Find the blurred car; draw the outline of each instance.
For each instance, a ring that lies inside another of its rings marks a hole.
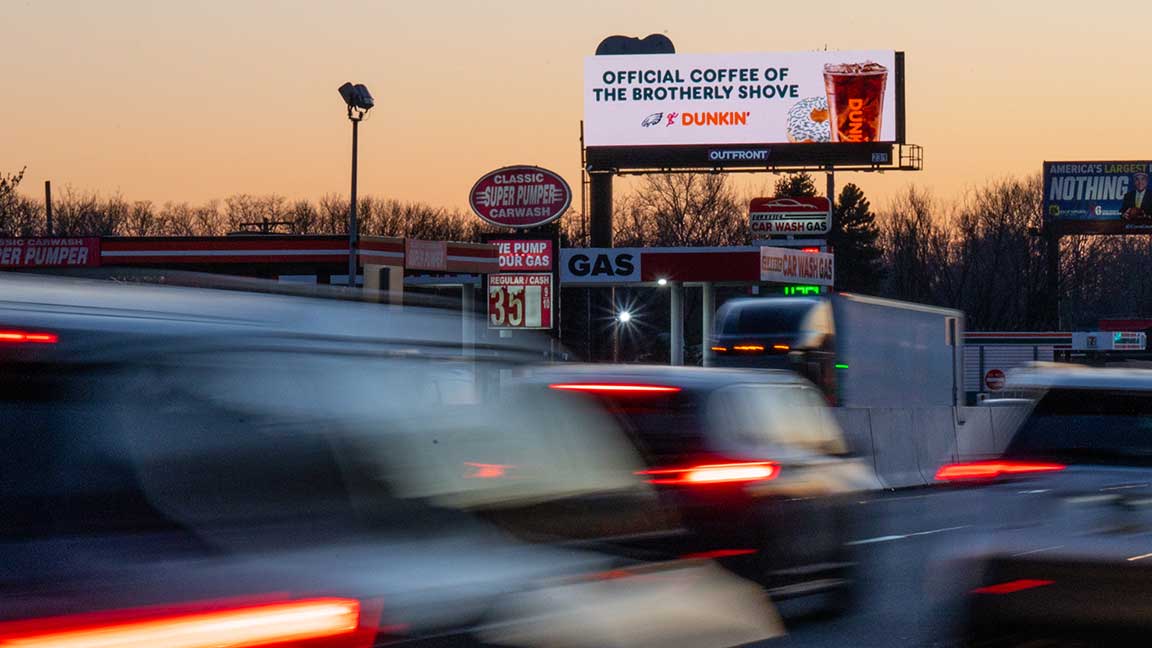
[[[1042,394],[1000,456],[942,466],[937,473],[938,481],[959,485],[981,485],[987,523],[953,559],[953,566],[940,570],[943,578],[963,583],[967,619],[961,633],[974,645],[1141,645],[1152,628],[1152,441],[1152,371],[1095,369],[1067,366],[1038,368],[1009,375],[1014,387],[1037,390]]]
[[[624,492],[636,503],[656,497],[632,472],[636,457],[598,409],[500,388],[498,377],[539,354],[533,345],[486,347],[476,359],[460,356],[458,312],[219,291],[0,275],[0,588],[0,646],[35,648],[286,646],[345,648],[376,646],[560,646],[735,645],[775,635],[780,626],[756,588],[700,563],[638,565],[615,556],[516,541],[484,517],[498,511]]]
[[[737,574],[761,584],[776,599],[822,594],[829,610],[840,611],[852,605],[857,560],[849,543],[854,537],[858,503],[872,483],[866,465],[853,455],[820,391],[793,372],[644,366],[572,365],[538,370],[528,380],[547,390],[593,399],[618,417],[646,466],[636,473],[658,488],[668,515],[681,523],[680,533],[610,538],[607,542],[655,557],[684,556],[713,558]]]

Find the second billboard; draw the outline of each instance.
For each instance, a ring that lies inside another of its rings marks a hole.
[[[1152,161],[1083,161],[1079,162],[1044,162],[1044,214],[1046,223],[1061,234],[1099,234],[1152,233],[1152,193],[1148,187]]]

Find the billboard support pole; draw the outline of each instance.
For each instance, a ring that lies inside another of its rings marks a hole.
[[[611,248],[613,244],[613,172],[589,172],[590,214],[589,223],[590,247]],[[592,313],[594,330],[590,331],[590,360],[599,361],[611,354],[614,361],[619,357],[619,326],[614,326],[609,340],[598,330],[600,317],[604,313],[610,313],[614,319],[616,309],[614,288],[606,289],[590,289],[590,308]],[[613,349],[606,348],[610,341]]]
[[[683,284],[678,281],[670,282],[670,362],[671,366],[684,366],[684,309],[683,305],[684,291]]]
[[[1048,227],[1047,232],[1047,289],[1051,311],[1050,320],[1054,325],[1056,330],[1061,330],[1060,295],[1059,275],[1060,271],[1060,234],[1052,227]]]

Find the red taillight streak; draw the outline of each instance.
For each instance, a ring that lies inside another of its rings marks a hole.
[[[746,555],[757,554],[757,549],[719,549],[709,551],[687,554],[682,556],[683,559],[716,559]]]
[[[803,253],[812,254],[816,254],[820,252],[820,247],[802,247],[801,250]]]
[[[980,594],[1009,594],[1031,589],[1042,587],[1054,584],[1053,580],[1029,579],[1019,579],[998,584],[982,587],[972,590],[973,593]]]
[[[994,461],[982,461],[978,462],[966,462],[943,465],[936,474],[936,481],[983,480],[995,479],[1002,476],[1052,472],[1064,470],[1066,466],[1062,464],[1045,462]]]
[[[577,383],[576,383],[549,384],[550,389],[566,391],[603,392],[622,393],[674,393],[682,391],[679,387],[671,386],[628,384]]]
[[[19,632],[8,631],[0,624],[0,648],[142,648],[154,646],[169,648],[238,648],[275,645],[308,640],[353,635],[359,626],[360,602],[355,599],[313,599],[138,620],[122,620],[102,624],[60,629],[66,619],[46,619],[41,623],[48,629],[38,632],[29,628],[35,622],[19,622]]]
[[[710,464],[691,467],[646,470],[635,473],[649,477],[648,482],[654,484],[683,485],[699,485],[725,483],[764,481],[775,479],[779,473],[779,466],[771,462],[745,462],[725,464]]]
[[[31,343],[54,344],[58,342],[58,335],[51,333],[35,332],[31,332],[12,330],[0,330],[0,342],[19,343]]]
[[[501,478],[507,476],[507,472],[512,466],[508,465],[473,462],[465,462],[465,465],[472,469],[472,473],[467,475],[468,478],[481,479],[490,479]]]

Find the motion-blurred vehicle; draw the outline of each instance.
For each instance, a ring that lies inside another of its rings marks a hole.
[[[596,401],[618,417],[646,464],[638,473],[659,489],[663,505],[681,523],[681,533],[610,538],[606,541],[657,557],[698,556],[715,558],[738,575],[759,583],[776,599],[822,594],[829,609],[839,611],[851,606],[857,562],[849,542],[854,536],[854,510],[871,483],[867,467],[852,454],[835,419],[818,389],[793,372],[649,366],[567,365],[541,369],[527,378],[542,388]]]
[[[619,503],[656,498],[633,472],[635,456],[601,412],[555,396],[526,398],[492,380],[540,352],[530,346],[481,349],[478,358],[461,358],[459,312],[207,290],[0,275],[0,581],[0,646],[39,648],[282,646],[361,648],[372,646],[729,646],[770,637],[780,629],[760,590],[704,563],[640,564],[593,552],[520,542],[485,519],[502,510],[605,497]]]
[[[1032,368],[1008,375],[1012,387],[1042,393],[1000,456],[942,466],[937,473],[937,481],[960,485],[981,485],[988,523],[955,558],[944,579],[963,582],[966,598],[966,626],[961,633],[974,645],[1087,646],[1143,644],[1152,628],[1152,397],[1152,371],[1099,369],[1067,365]]]
[[[718,310],[712,335],[709,366],[722,367],[786,369],[798,372],[820,388],[833,404],[850,407],[913,407],[956,406],[964,403],[960,346],[963,335],[963,313],[956,310],[839,292],[827,297],[772,297],[729,300]]]

